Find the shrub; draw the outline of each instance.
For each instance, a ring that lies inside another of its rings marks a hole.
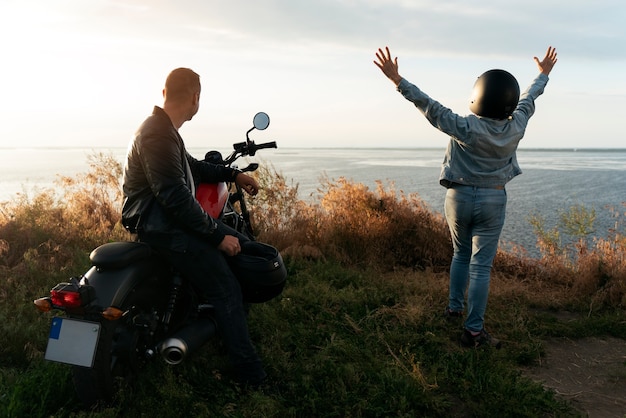
[[[25,256],[30,253],[32,260],[53,270],[65,268],[75,260],[78,252],[83,253],[104,242],[124,237],[119,227],[121,198],[120,180],[121,176],[121,166],[112,156],[100,153],[89,157],[90,172],[79,174],[74,178],[62,177],[57,181],[58,189],[51,189],[43,191],[31,199],[23,195],[15,201],[4,203],[0,211],[0,234],[2,244],[0,248],[0,264],[10,268],[26,261]],[[60,197],[58,188],[63,193]]]
[[[547,280],[552,280],[569,288],[578,300],[588,306],[590,310],[605,306],[626,308],[626,238],[623,225],[623,215],[616,209],[611,209],[616,220],[613,229],[609,230],[606,238],[590,237],[594,231],[595,211],[579,206],[575,206],[560,214],[560,223],[546,230],[545,221],[539,216],[534,216],[531,221],[538,239],[538,245],[542,255],[540,262]],[[569,244],[564,244],[560,238],[564,234],[570,237]]]
[[[324,179],[320,191],[324,189],[319,202],[307,203],[297,198],[297,189],[287,187],[284,180],[278,181],[279,196],[287,199],[277,204],[275,199],[262,199],[263,206],[257,206],[258,199],[254,201],[256,213],[264,218],[273,215],[277,220],[263,221],[263,237],[269,241],[279,244],[287,254],[337,260],[349,265],[391,270],[400,267],[443,267],[448,265],[451,255],[451,245],[448,229],[442,216],[432,212],[417,194],[397,194],[392,183],[387,188],[379,181],[374,192],[363,184],[351,182],[342,177],[335,181]],[[269,192],[272,197],[277,197],[275,189]],[[281,174],[273,177],[282,179]]]

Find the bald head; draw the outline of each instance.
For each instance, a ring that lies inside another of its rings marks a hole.
[[[165,101],[178,102],[185,101],[192,97],[195,94],[200,92],[200,79],[199,75],[190,69],[186,68],[177,68],[170,73],[167,78],[165,84],[164,91]]]
[[[199,107],[200,93],[201,88],[199,75],[187,68],[179,68],[172,71],[167,77],[163,91],[164,101],[163,109],[167,113],[177,130],[186,121],[191,120],[198,111]]]

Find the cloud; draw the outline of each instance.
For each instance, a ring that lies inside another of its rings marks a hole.
[[[621,0],[603,0],[591,2],[584,0],[515,0],[503,4],[501,0],[347,0],[185,0],[179,1],[117,0],[37,2],[27,0],[13,7],[28,13],[36,24],[48,26],[51,32],[72,28],[86,39],[106,38],[109,43],[121,42],[161,51],[228,47],[240,50],[260,50],[269,45],[287,50],[307,49],[316,53],[328,47],[371,51],[373,47],[388,43],[415,56],[434,56],[469,59],[497,56],[513,59],[539,54],[550,44],[572,60],[626,60],[626,4]]]
[[[280,0],[232,1],[210,0],[194,1],[188,0],[178,3],[179,7],[173,9],[172,22],[203,30],[225,41],[241,44],[261,44],[265,42],[278,42],[294,47],[305,47],[343,44],[347,47],[368,49],[383,42],[391,42],[400,47],[412,50],[416,54],[436,54],[444,56],[483,56],[487,54],[510,56],[537,54],[536,48],[554,44],[571,57],[587,59],[621,60],[626,58],[626,24],[626,5],[620,0],[609,0],[590,2],[581,0],[571,1],[510,1],[505,4],[498,0],[485,1],[391,0],[316,0]]]
[[[215,122],[229,128],[261,108],[277,118],[276,129],[285,138],[326,138],[335,145],[337,138],[368,138],[375,143],[392,124],[394,138],[422,137],[438,134],[430,126],[415,125],[414,109],[402,102],[372,62],[376,48],[388,45],[400,58],[402,73],[438,100],[462,114],[474,78],[491,65],[510,69],[524,86],[537,74],[531,57],[541,56],[549,44],[557,47],[560,60],[537,118],[537,131],[544,115],[550,115],[550,125],[558,112],[565,115],[557,138],[577,135],[582,129],[568,125],[568,121],[589,119],[590,130],[604,129],[602,136],[615,141],[620,121],[604,118],[604,94],[615,95],[611,109],[623,109],[626,54],[626,4],[621,0],[540,0],[463,0],[90,0],[26,0],[0,3],[0,36],[7,40],[4,51],[8,64],[0,68],[0,75],[7,83],[3,110],[23,119],[21,126],[31,128],[27,121],[33,111],[60,121],[61,126],[76,122],[101,127],[104,114],[108,125],[129,133],[144,114],[146,104],[160,103],[160,88],[168,71],[178,66],[189,66],[202,74],[207,93],[200,114],[187,129],[216,132]],[[590,95],[583,112],[578,93]],[[600,128],[593,120],[605,120]],[[397,122],[405,117],[407,126]]]

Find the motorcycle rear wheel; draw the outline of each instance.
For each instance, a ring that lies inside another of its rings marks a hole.
[[[132,384],[141,370],[151,358],[147,351],[156,348],[156,342],[163,339],[161,327],[153,328],[155,323],[162,318],[168,294],[161,291],[164,287],[162,282],[146,281],[132,292],[122,304],[121,310],[128,312],[122,318],[115,321],[100,320],[101,328],[93,368],[72,366],[72,375],[77,396],[86,408],[93,408],[100,404],[110,402],[123,386]],[[185,287],[180,291],[178,307],[174,314],[172,323],[179,323],[190,314],[190,306],[198,306],[189,288]]]
[[[85,407],[92,408],[99,404],[111,401],[122,385],[131,382],[134,378],[140,366],[137,354],[139,347],[139,331],[123,323],[123,319],[116,321],[103,321],[101,328],[101,332],[92,368],[72,366],[72,375],[76,394]]]

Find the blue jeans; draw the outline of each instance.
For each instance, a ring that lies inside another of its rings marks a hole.
[[[454,252],[450,270],[449,310],[463,312],[465,291],[467,290],[467,315],[464,327],[476,333],[484,328],[484,316],[487,304],[492,264],[497,251],[499,238],[504,224],[507,198],[505,189],[486,188],[454,184],[447,191],[445,202],[445,214],[451,234]]]

